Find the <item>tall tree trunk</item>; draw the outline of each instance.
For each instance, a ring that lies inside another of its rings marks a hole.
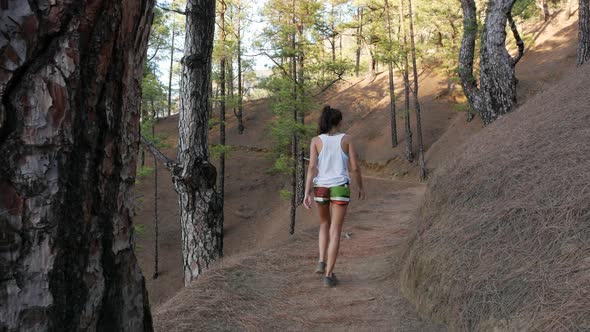
[[[335,6],[333,1],[331,1],[330,21],[331,37],[330,35],[331,50],[332,58],[332,62],[336,62],[336,39],[335,20]]]
[[[394,77],[393,62],[390,57],[388,60],[389,88],[390,102],[390,115],[391,137],[391,141],[392,147],[396,147],[398,145],[397,130],[396,100],[395,93],[395,86]],[[393,41],[392,37],[391,16],[391,9],[389,5],[389,1],[385,0],[385,8],[387,19],[387,30],[389,47],[392,47]]]
[[[299,87],[298,100],[300,104],[303,104],[305,100],[305,92],[304,83],[305,85],[304,68],[305,52],[303,48],[304,28],[303,24],[301,21],[298,27],[299,44],[298,47],[298,77]],[[298,186],[297,195],[297,206],[303,204],[305,193],[305,146],[301,143],[298,154],[298,161],[297,188]],[[305,113],[303,108],[298,111],[299,122],[303,127],[305,124]]]
[[[241,17],[242,11],[241,4],[241,0],[238,0],[238,10],[237,33],[237,54],[238,76],[238,111],[237,115],[238,125],[238,131],[240,135],[244,133],[243,110],[243,95],[242,68],[242,64],[241,27]]]
[[[540,0],[540,9],[542,10],[543,16],[544,21],[546,22],[549,20],[550,16],[549,10],[548,8],[548,4],[547,0]]]
[[[579,42],[577,56],[577,64],[581,65],[590,60],[590,0],[579,0]]]
[[[134,253],[133,206],[139,130],[141,82],[154,1],[150,0],[124,1],[57,1],[49,8],[46,1],[31,0],[27,1],[0,1],[0,89],[0,230],[0,331],[152,331],[152,322],[144,280]]]
[[[223,255],[223,199],[215,188],[217,173],[215,167],[210,163],[208,142],[209,118],[207,106],[209,98],[208,94],[211,77],[211,67],[214,38],[215,8],[215,0],[188,0],[186,10],[186,23],[185,54],[182,60],[182,69],[180,89],[179,134],[178,161],[170,159],[145,138],[141,136],[141,143],[157,158],[162,162],[171,173],[175,189],[179,196],[184,281],[187,286]]]
[[[355,71],[356,77],[359,77],[360,71],[360,62],[362,47],[362,40],[363,18],[363,8],[358,8],[357,11],[358,19],[357,36],[356,43],[357,41],[356,58]]]
[[[168,91],[168,117],[172,116],[171,115],[172,109],[172,89],[173,67],[174,63],[175,41],[175,29],[173,24],[172,29],[171,49],[170,60],[169,74]]]
[[[154,231],[155,237],[154,246],[154,268],[153,279],[157,279],[159,275],[159,226],[158,203],[159,198],[158,185],[158,165],[157,160],[154,156]],[[155,122],[152,126],[152,136],[155,140],[156,137],[155,128]]]
[[[413,136],[411,128],[410,105],[410,88],[409,73],[408,50],[405,15],[404,9],[405,5],[404,0],[400,0],[400,26],[403,43],[403,49],[402,53],[403,61],[403,76],[405,88],[404,90],[405,94],[405,121],[406,143],[406,147],[405,154],[407,161],[412,162],[414,157],[413,152]]]
[[[226,42],[225,19],[226,4],[224,0],[220,0],[221,9],[220,12],[220,30],[222,51],[220,61],[220,110],[219,114],[220,132],[220,140],[219,144],[224,148],[226,141],[225,124],[226,102],[226,47],[225,42]],[[224,197],[225,159],[225,154],[223,151],[219,157],[218,187],[219,192],[222,198]]]
[[[416,50],[415,46],[414,25],[413,15],[412,0],[408,0],[408,9],[410,32],[410,41],[411,53],[413,69],[414,89],[413,88],[415,106],[416,120],[416,127],[418,138],[418,149],[419,171],[419,176],[421,181],[426,180],[427,173],[424,155],[423,134],[422,136],[421,108],[419,100],[419,77],[417,67]]]
[[[489,124],[499,117],[511,111],[516,104],[516,80],[514,68],[521,58],[524,52],[524,43],[520,37],[513,19],[511,13],[515,0],[501,0],[491,1],[487,9],[486,20],[481,40],[480,71],[480,86],[478,87],[473,71],[473,67],[475,48],[475,40],[477,36],[477,25],[476,6],[474,0],[461,0],[464,16],[464,34],[460,52],[459,71],[464,91],[472,108],[479,114],[485,124]],[[518,55],[512,59],[505,46],[506,38],[505,25],[509,22],[518,46]]]
[[[297,174],[298,160],[297,156],[298,152],[298,139],[296,130],[293,127],[292,132],[291,156],[292,160],[291,181],[291,198],[290,221],[289,233],[294,234],[296,218],[297,196]],[[293,90],[292,94],[293,100],[293,118],[295,124],[298,120],[297,98],[298,94],[297,79],[297,55],[295,51],[291,58]],[[291,33],[291,43],[292,49],[296,51],[296,33]],[[296,21],[295,12],[296,0],[292,0],[293,16],[293,24],[295,27],[297,23]]]

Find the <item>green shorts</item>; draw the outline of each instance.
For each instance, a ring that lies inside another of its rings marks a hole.
[[[314,187],[314,201],[320,204],[325,204],[332,203],[340,205],[348,205],[350,201],[350,189],[348,183],[343,185],[338,186],[327,188],[329,187]]]

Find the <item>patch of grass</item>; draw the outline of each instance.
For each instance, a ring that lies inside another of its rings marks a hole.
[[[143,236],[145,233],[145,225],[141,224],[135,224],[134,226],[135,234],[138,236]]]
[[[145,166],[138,166],[136,173],[136,184],[142,183],[140,181],[149,175],[154,171],[154,168],[153,167]]]
[[[283,189],[279,191],[280,197],[285,200],[290,200],[292,196],[292,194],[290,190]]]

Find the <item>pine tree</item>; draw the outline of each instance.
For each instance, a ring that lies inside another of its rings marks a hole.
[[[105,1],[100,7],[88,0],[52,2],[49,10],[47,1],[25,1],[0,1],[2,21],[0,25],[1,44],[0,63],[4,64],[0,78],[0,155],[2,159],[0,170],[0,254],[2,261],[0,275],[0,331],[71,331],[88,330],[111,331],[153,331],[149,302],[143,277],[134,253],[133,216],[135,171],[137,161],[142,77],[154,2],[150,0]],[[92,38],[85,38],[90,30]]]
[[[461,0],[464,17],[464,33],[459,60],[459,73],[464,91],[472,108],[479,114],[485,124],[489,124],[499,117],[511,111],[516,104],[516,86],[515,67],[524,53],[524,43],[521,39],[511,13],[516,0],[490,0],[487,10],[485,24],[481,38],[480,65],[480,78],[479,87],[474,74],[475,43],[478,33],[477,11],[475,0]],[[514,58],[510,56],[505,44],[506,35],[505,30],[508,22],[518,46],[518,53]]]
[[[416,127],[418,138],[418,150],[419,172],[420,181],[425,181],[427,173],[424,155],[424,150],[421,120],[421,108],[419,98],[419,77],[417,67],[416,47],[415,43],[414,24],[414,17],[412,0],[408,0],[408,10],[410,33],[410,43],[413,72],[413,76],[414,86],[413,93],[415,105],[414,108],[416,116]]]
[[[168,158],[143,136],[141,141],[166,167],[171,172],[174,185],[179,198],[184,280],[187,286],[223,255],[223,199],[216,189],[217,172],[209,159],[208,135],[209,123],[208,106],[214,36],[215,10],[216,0],[188,0],[185,12],[186,20],[185,54],[183,59],[180,101],[178,161]]]

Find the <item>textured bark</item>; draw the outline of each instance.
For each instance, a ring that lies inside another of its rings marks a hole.
[[[477,27],[476,6],[474,0],[461,0],[464,16],[464,34],[460,54],[460,60],[459,73],[461,78],[463,89],[472,107],[481,117],[484,123],[488,124],[512,110],[516,104],[516,80],[514,68],[524,53],[524,44],[519,35],[511,16],[511,11],[515,0],[493,0],[489,2],[485,24],[481,39],[480,72],[480,83],[478,87],[473,71],[473,67],[475,48],[475,40],[477,36]],[[511,27],[519,49],[519,53],[515,58],[511,57],[506,48],[506,25],[509,20],[511,23]]]
[[[390,58],[388,61],[389,86],[390,106],[390,115],[391,137],[391,141],[392,147],[396,147],[398,145],[397,130],[396,103],[393,63]],[[388,41],[391,45],[393,41],[392,37],[391,10],[388,0],[385,0],[385,8],[387,20],[387,27]]]
[[[411,128],[410,105],[410,88],[409,73],[408,50],[405,16],[405,4],[404,0],[400,0],[400,20],[401,32],[403,43],[403,50],[402,54],[403,60],[403,76],[405,88],[404,90],[405,94],[405,121],[406,143],[405,158],[406,156],[407,161],[412,162],[414,158],[413,149],[413,136]]]
[[[412,0],[408,0],[410,35],[410,42],[413,70],[414,88],[413,90],[414,96],[416,120],[416,127],[418,138],[418,150],[419,172],[420,180],[424,181],[426,179],[427,173],[424,155],[424,150],[421,120],[421,106],[419,100],[419,77],[417,67],[417,62],[414,31],[414,22],[413,15]]]
[[[142,71],[152,17],[153,0],[98,1],[51,1],[24,1],[0,1],[0,143],[0,327],[0,331],[69,331],[90,330],[113,331],[152,331],[151,315],[144,281],[133,250],[133,215],[135,171],[138,153],[139,117]]]
[[[181,97],[179,127],[178,167],[172,167],[175,188],[179,195],[184,276],[185,286],[195,279],[223,254],[223,200],[215,188],[216,178],[216,169],[209,161],[208,134],[209,119],[207,110],[208,94],[208,86],[211,75],[211,66],[214,34],[215,0],[188,0],[186,9],[187,15],[185,50],[185,55],[182,62]]]
[[[581,65],[590,60],[590,0],[579,0],[579,42],[577,56],[577,64]]]

